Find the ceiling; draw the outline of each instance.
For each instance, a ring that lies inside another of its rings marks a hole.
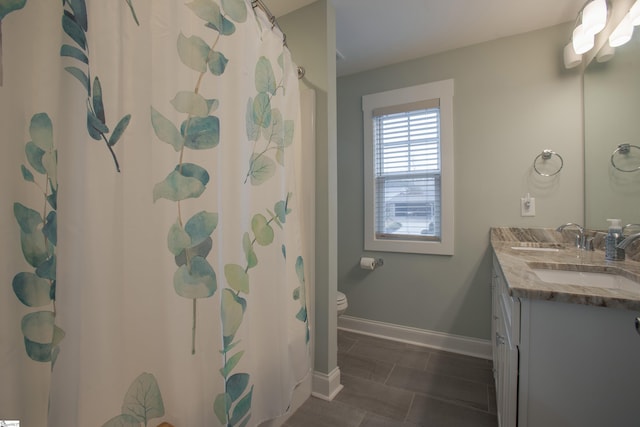
[[[574,20],[585,0],[396,0],[392,2],[388,0],[329,0],[334,6],[336,15],[337,75],[342,76],[432,54],[543,28]],[[263,0],[274,16],[278,17],[314,2],[316,0]]]

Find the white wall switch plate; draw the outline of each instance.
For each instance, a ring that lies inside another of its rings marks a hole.
[[[521,216],[524,217],[535,216],[535,198],[531,197],[526,197],[528,198],[521,198]]]

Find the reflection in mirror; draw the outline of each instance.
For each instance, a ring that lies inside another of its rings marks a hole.
[[[608,62],[600,63],[594,60],[586,68],[584,76],[584,131],[585,153],[585,210],[586,226],[591,229],[606,230],[608,218],[620,218],[623,224],[632,223],[640,223],[640,170],[635,170],[640,164],[640,150],[633,146],[640,146],[640,28],[636,28],[635,34],[630,42],[617,48],[614,55]],[[619,149],[620,144],[631,144],[630,150]]]

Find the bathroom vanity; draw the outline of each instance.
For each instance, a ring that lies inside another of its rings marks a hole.
[[[636,329],[636,320],[640,314],[640,262],[629,260],[618,262],[605,261],[603,251],[581,251],[572,246],[573,236],[546,229],[491,228],[491,244],[494,252],[492,281],[493,301],[492,333],[498,416],[501,427],[595,427],[608,426],[625,427],[640,426],[640,336]]]

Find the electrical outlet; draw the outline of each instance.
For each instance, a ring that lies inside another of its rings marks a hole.
[[[535,198],[531,197],[527,197],[525,198],[521,198],[521,215],[522,217],[526,217],[535,216]]]

